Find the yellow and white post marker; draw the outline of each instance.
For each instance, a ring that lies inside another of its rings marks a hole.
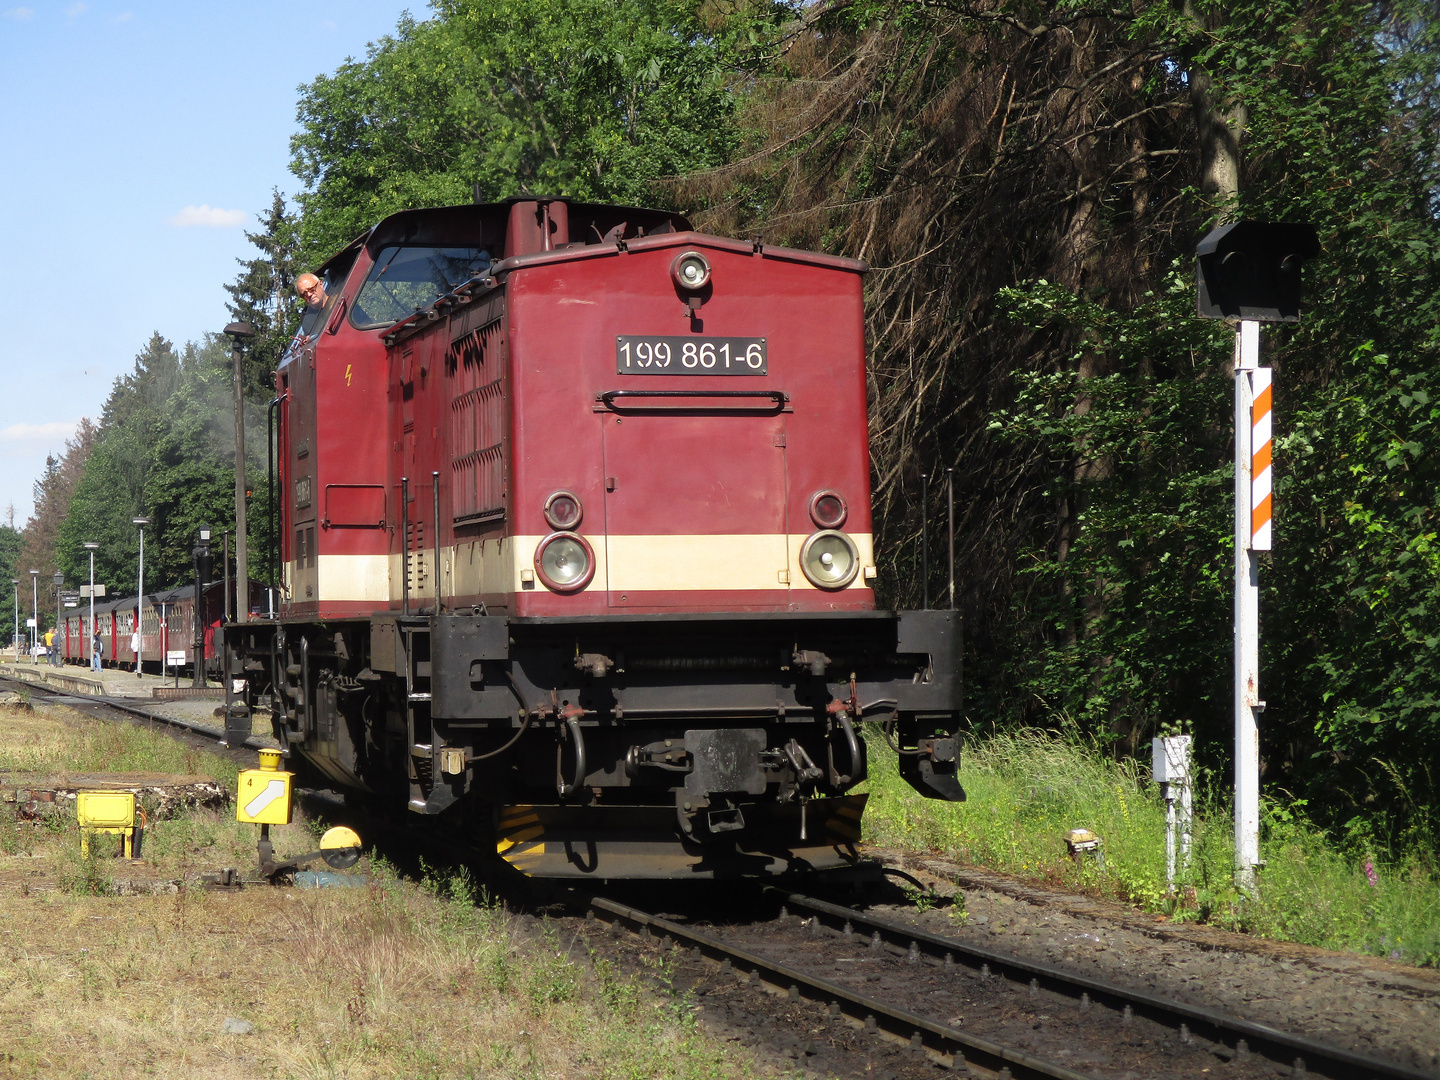
[[[293,773],[280,770],[281,751],[272,749],[261,749],[259,753],[260,762],[258,769],[244,770],[239,773],[236,805],[237,821],[265,825],[289,824],[292,816],[292,793]]]
[[[273,862],[273,846],[269,837],[269,826],[288,824],[292,817],[292,789],[294,773],[279,769],[282,756],[278,749],[260,749],[259,754],[259,768],[239,772],[236,805],[237,821],[260,825],[260,837],[257,844],[258,857],[261,871],[268,874]]]
[[[345,826],[333,826],[322,836],[319,850],[279,862],[275,862],[273,846],[269,837],[269,826],[289,824],[292,819],[293,773],[279,769],[282,755],[277,749],[260,749],[258,769],[240,771],[236,803],[237,821],[258,824],[261,830],[257,846],[260,872],[272,879],[282,871],[291,870],[315,858],[320,858],[333,868],[344,869],[358,861],[362,848],[361,839],[355,831]]]

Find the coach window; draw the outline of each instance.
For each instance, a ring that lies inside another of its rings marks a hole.
[[[365,282],[355,299],[350,318],[355,328],[368,330],[386,327],[428,305],[440,296],[488,269],[492,261],[490,253],[482,248],[460,247],[387,246],[380,250]]]

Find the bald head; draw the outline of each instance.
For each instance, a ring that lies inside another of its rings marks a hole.
[[[298,276],[296,280],[296,290],[309,306],[319,307],[324,305],[327,298],[323,284],[318,276],[312,273],[306,272]]]

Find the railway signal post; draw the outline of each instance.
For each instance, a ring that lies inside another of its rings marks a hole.
[[[1259,366],[1261,322],[1299,322],[1301,265],[1320,251],[1315,229],[1310,225],[1240,221],[1213,229],[1197,246],[1197,313],[1202,317],[1237,321],[1235,353],[1235,474],[1234,721],[1235,755],[1234,835],[1236,885],[1253,892],[1256,867],[1263,865],[1258,849],[1259,755],[1258,718],[1266,706],[1259,693],[1258,553],[1272,548],[1271,406],[1273,385],[1272,370]]]

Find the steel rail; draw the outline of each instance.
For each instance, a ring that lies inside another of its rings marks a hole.
[[[1304,1038],[1220,1012],[1129,989],[1044,964],[1010,956],[797,893],[767,885],[767,891],[783,900],[785,906],[803,909],[846,934],[862,928],[903,953],[927,955],[947,965],[958,964],[1071,997],[1099,1003],[1122,1012],[1126,1010],[1178,1031],[1185,1040],[1195,1035],[1230,1048],[1238,1054],[1255,1053],[1295,1069],[1297,1074],[1314,1074],[1344,1080],[1367,1080],[1372,1077],[1400,1080],[1434,1080],[1434,1075]]]
[[[829,1007],[831,1019],[847,1018],[854,1026],[887,1034],[918,1052],[925,1052],[956,1071],[981,1070],[995,1076],[1060,1080],[1092,1080],[1085,1074],[977,1036],[851,990],[839,984],[725,942],[717,938],[602,897],[590,897],[587,902],[592,911],[644,931],[686,943],[702,955],[754,974],[763,982],[790,995],[792,1000],[807,999]]]
[[[180,718],[168,717],[139,707],[122,704],[109,697],[72,695],[51,687],[41,685],[10,675],[0,673],[0,681],[30,691],[37,691],[51,697],[63,697],[84,704],[95,704],[143,719],[188,730],[193,733],[214,738],[218,741],[224,741],[225,733],[223,729]],[[252,735],[244,741],[243,746],[251,749],[274,748]]]

